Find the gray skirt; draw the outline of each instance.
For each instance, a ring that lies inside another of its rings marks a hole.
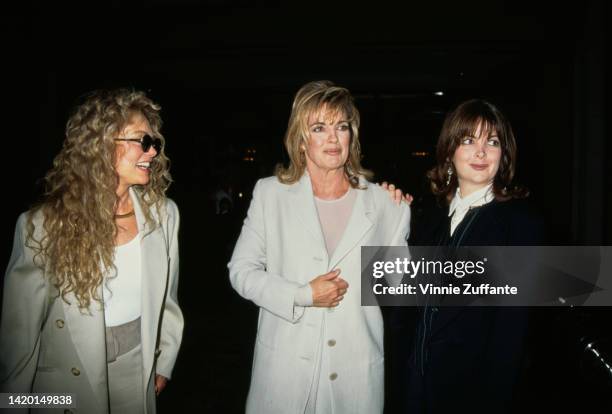
[[[140,330],[140,317],[134,321],[118,326],[106,328],[107,358],[110,414],[139,414],[144,413],[145,401],[143,386],[143,366]]]

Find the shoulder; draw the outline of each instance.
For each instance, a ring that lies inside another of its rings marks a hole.
[[[16,233],[21,234],[25,239],[25,235],[29,232],[28,226],[32,225],[34,230],[33,235],[36,239],[41,239],[43,235],[44,231],[44,214],[41,208],[35,208],[22,212],[18,217],[16,223]]]
[[[388,191],[384,189],[380,186],[374,183],[369,182],[365,180],[361,180],[361,184],[366,187],[363,189],[358,189],[355,191],[364,191],[366,196],[370,198],[371,203],[376,211],[381,211],[385,216],[398,217],[410,216],[410,206],[405,202],[401,202],[399,205],[392,200]]]
[[[291,189],[296,187],[300,183],[298,182],[291,184],[285,184],[279,181],[279,179],[275,176],[269,176],[257,180],[254,187],[253,192],[254,197],[257,196],[268,198],[269,197],[285,193]]]
[[[532,208],[526,199],[512,199],[505,201],[496,201],[491,203],[488,209],[490,213],[495,215],[500,220],[502,220],[508,223],[517,224],[531,224],[539,220],[538,216]]]
[[[297,182],[293,184],[285,184],[280,182],[276,176],[270,176],[258,179],[254,187],[264,190],[274,190],[287,189],[297,184]]]
[[[175,201],[170,198],[165,197],[163,201],[165,208],[166,211],[169,216],[178,217],[179,215],[179,210],[177,205]]]
[[[505,228],[508,236],[508,243],[527,244],[533,244],[541,242],[545,238],[544,223],[543,219],[531,206],[527,199],[513,199],[508,201],[494,202],[487,208],[487,215],[501,228]]]

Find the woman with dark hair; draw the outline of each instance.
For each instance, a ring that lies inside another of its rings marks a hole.
[[[0,388],[1,392],[72,393],[80,413],[155,413],[155,394],[161,392],[171,374],[181,341],[184,319],[177,302],[179,213],[174,202],[164,196],[171,181],[161,128],[160,107],[141,92],[122,89],[90,93],[67,121],[65,142],[45,178],[46,190],[42,202],[18,218],[13,249],[4,280],[4,293],[0,331]]]
[[[438,206],[428,211],[416,223],[409,241],[410,246],[500,246],[534,244],[541,238],[540,225],[529,211],[525,199],[529,193],[523,188],[513,183],[516,161],[516,142],[510,123],[494,105],[482,100],[471,100],[461,104],[445,118],[437,145],[437,165],[428,172],[433,194],[437,196]],[[528,320],[526,310],[521,308],[493,308],[425,306],[416,319],[416,335],[393,331],[395,360],[402,368],[399,373],[404,377],[394,387],[393,401],[401,400],[402,413],[499,412],[510,411],[513,394],[524,354]],[[402,308],[394,312],[392,326],[407,329],[410,311]]]

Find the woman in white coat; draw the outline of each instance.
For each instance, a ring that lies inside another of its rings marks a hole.
[[[361,246],[405,245],[411,212],[407,203],[393,203],[385,190],[366,181],[371,174],[362,168],[358,131],[360,118],[349,91],[328,81],[306,83],[298,92],[294,100],[285,141],[290,160],[288,168],[278,167],[276,176],[258,180],[249,210],[229,265],[231,283],[237,292],[260,307],[251,384],[247,400],[247,413],[283,414],[324,413],[377,414],[383,411],[383,321],[379,307],[361,306],[360,265]]]
[[[164,195],[170,181],[158,106],[141,92],[126,90],[92,92],[76,109],[67,124],[64,145],[45,178],[46,192],[41,203],[19,217],[11,257],[5,277],[0,338],[0,392],[72,393],[77,405],[65,412],[100,413],[155,413],[155,393],[161,392],[171,374],[181,341],[183,318],[177,302],[179,214],[176,205]]]

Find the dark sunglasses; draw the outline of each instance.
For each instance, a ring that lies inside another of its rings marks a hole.
[[[158,155],[160,153],[162,146],[162,142],[160,138],[153,138],[148,135],[143,135],[142,139],[134,138],[115,138],[114,141],[126,141],[139,142],[142,148],[143,152],[148,152],[152,145]]]

